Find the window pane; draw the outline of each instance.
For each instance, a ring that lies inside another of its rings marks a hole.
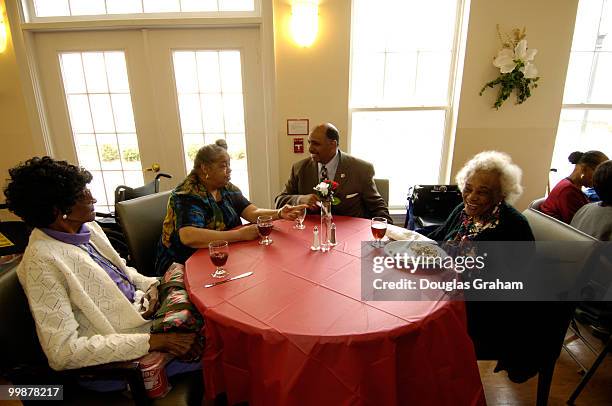
[[[105,66],[105,62],[103,53],[91,52],[87,52],[82,55],[86,82],[87,84],[87,89],[89,93],[101,93],[108,92],[108,86]]]
[[[114,120],[112,111],[112,107],[110,102],[110,98],[108,94],[89,94],[89,100],[92,112],[92,116],[94,125],[94,131],[97,133],[110,133],[115,132]]]
[[[355,0],[352,30],[351,97],[351,106],[373,107],[380,106],[396,106],[447,105],[449,80],[458,0],[437,0],[425,2],[409,2],[398,0],[384,0],[375,2],[368,0]]]
[[[104,58],[108,84],[110,91],[114,93],[129,93],[129,85],[125,57],[124,52],[104,52]]]
[[[70,15],[68,0],[34,0],[35,13],[38,17],[61,16],[65,16]]]
[[[120,153],[116,134],[97,134],[98,149],[100,157],[101,165],[103,171],[110,170],[121,170],[122,168],[120,157]]]
[[[179,96],[179,107],[181,126],[183,133],[198,132],[203,132],[203,128],[200,105],[200,96],[197,94],[183,94]]]
[[[196,93],[198,90],[198,82],[197,77],[195,53],[191,51],[175,51],[173,54],[175,80],[178,93]]]
[[[385,70],[385,54],[381,52],[362,52],[356,51],[353,57],[353,62],[351,68],[353,86],[351,88],[351,104],[354,107],[369,106],[377,106],[383,101],[383,82]],[[409,72],[407,72],[405,81],[409,82]],[[401,83],[397,82],[397,87],[402,87]]]
[[[104,0],[70,0],[70,7],[72,15],[93,15],[104,14],[106,13]]]
[[[563,103],[568,104],[574,104],[585,103],[587,99],[593,56],[593,52],[571,52],[567,75],[565,86]]]
[[[602,52],[598,54],[594,80],[593,83],[593,88],[590,100],[591,103],[602,104],[612,104],[612,77],[610,74],[612,71],[612,52]]]
[[[223,110],[225,126],[225,131],[234,133],[239,132],[245,132],[244,125],[243,103],[242,95],[223,95]]]
[[[221,93],[221,84],[219,60],[219,53],[215,51],[210,51],[208,52],[197,52],[197,70],[199,87],[203,93]],[[239,90],[241,92],[241,85]]]
[[[451,63],[451,52],[421,52],[418,54],[415,103],[419,102],[423,105],[448,105],[449,78]]]
[[[574,32],[572,47],[572,51],[594,51],[598,35],[599,22],[602,9],[602,0],[581,0],[579,3]]]
[[[254,10],[254,0],[219,0],[219,7],[221,11],[250,11]]]
[[[242,94],[242,84],[241,69],[240,52],[236,51],[225,51],[219,53],[220,70],[222,89],[223,93],[235,93]]]
[[[111,94],[112,108],[116,129],[117,132],[136,132],[135,126],[131,101],[130,94]]]
[[[141,170],[142,166],[138,146],[138,142],[136,134],[118,134],[119,151],[123,169],[127,171],[136,171],[143,175]],[[134,183],[127,183],[127,185],[134,185]]]
[[[557,173],[551,175],[551,180],[552,186],[561,179],[569,175],[573,169],[573,165],[568,162],[568,157],[572,151],[579,151],[598,150],[603,152],[612,158],[612,110],[562,109],[551,167],[559,169]]]
[[[202,112],[204,124],[204,131],[207,133],[211,133],[215,132],[220,133],[225,133],[225,128],[223,110],[223,100],[222,96],[218,94],[217,95],[201,94],[202,106]]]
[[[67,95],[67,102],[71,124],[73,133],[89,133],[93,132],[93,127],[91,117],[91,112],[89,106],[88,97],[85,95]]]
[[[76,134],[74,137],[75,145],[79,159],[79,164],[91,171],[100,169],[100,164],[97,146],[96,145],[95,134]]]
[[[406,202],[406,196],[409,185],[418,184],[437,184],[440,170],[442,145],[444,137],[445,110],[433,110],[431,111],[357,112],[352,113],[352,129],[351,152],[355,155],[370,162],[374,165],[377,178],[387,178],[390,182],[390,206],[403,206]],[[376,135],[377,142],[372,142],[373,133]],[[398,161],[402,163],[401,170],[397,166]]]
[[[184,12],[209,11],[217,11],[217,0],[181,0],[181,10]]]
[[[94,15],[106,15],[129,14],[199,12],[214,12],[220,14],[237,11],[252,12],[256,9],[254,0],[32,0],[36,17],[44,17]]]
[[[63,81],[77,156],[80,165],[89,170],[94,177],[91,188],[94,196],[97,200],[96,211],[114,211],[114,191],[117,186],[125,184],[134,187],[143,185],[142,168],[135,126],[124,53],[115,50],[107,52],[73,52],[60,54]],[[79,67],[82,59],[84,70],[81,74],[81,84],[75,78],[80,72]],[[67,94],[72,90],[82,92],[82,94]]]
[[[205,144],[210,144],[219,139],[226,139],[233,166],[232,182],[238,186],[248,198],[248,180],[244,115],[241,69],[241,57],[239,51],[217,51],[200,50],[196,51],[174,51],[173,55],[175,78],[179,103],[179,114],[181,122],[186,169],[191,170],[197,150]],[[184,78],[188,76],[192,78],[188,84]]]
[[[143,0],[144,9],[145,13],[166,12],[180,12],[180,7],[178,0]]]
[[[118,14],[139,13],[143,13],[141,0],[106,0],[108,14]]]
[[[79,93],[86,93],[85,77],[83,71],[83,66],[80,53],[68,53],[61,55],[60,59],[66,94]]]

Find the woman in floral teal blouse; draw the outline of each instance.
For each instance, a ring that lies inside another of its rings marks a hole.
[[[241,217],[255,224],[258,216],[268,215],[276,219],[294,220],[304,206],[294,206],[286,205],[279,209],[260,209],[245,198],[238,187],[230,183],[231,173],[230,160],[225,140],[217,140],[215,144],[206,145],[199,150],[194,161],[194,168],[184,181],[173,190],[169,199],[167,213],[163,226],[162,234],[158,247],[155,270],[161,276],[173,262],[182,264],[199,248],[206,248],[209,242],[216,240],[224,240],[231,242],[252,240],[258,237],[257,226],[253,224],[238,228],[241,224]]]

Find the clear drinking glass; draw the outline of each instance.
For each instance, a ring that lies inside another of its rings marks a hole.
[[[296,223],[293,228],[300,230],[306,229],[303,223],[305,218],[307,209],[305,208],[301,210],[296,218]]]
[[[375,242],[373,242],[372,246],[380,249],[383,245],[381,239],[385,236],[387,228],[387,219],[382,217],[375,217],[371,219],[371,232],[375,239]]]
[[[268,236],[272,233],[273,223],[272,216],[258,216],[257,221],[257,226],[259,234],[262,238],[259,243],[261,245],[269,245],[273,243],[273,240]]]
[[[222,267],[226,264],[229,254],[229,246],[227,241],[223,240],[217,240],[209,243],[209,251],[211,262],[216,266],[216,270],[211,274],[212,277],[217,278],[224,278],[230,274]]]

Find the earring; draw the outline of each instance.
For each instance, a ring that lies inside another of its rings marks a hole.
[[[583,179],[584,178],[584,174],[581,174],[580,178]]]
[[[62,217],[62,219],[66,220],[68,216],[66,215],[68,214],[63,214]]]
[[[205,179],[208,180],[209,179],[209,175],[208,172],[205,176]]]

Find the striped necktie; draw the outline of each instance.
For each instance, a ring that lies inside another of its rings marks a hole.
[[[325,165],[322,165],[321,171],[321,175],[322,181],[327,180],[328,180],[328,174],[327,169]]]

